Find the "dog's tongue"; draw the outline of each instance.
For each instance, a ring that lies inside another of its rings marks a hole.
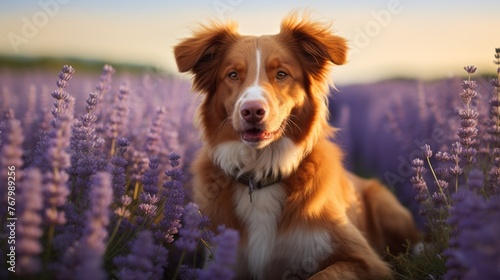
[[[243,139],[247,141],[253,142],[257,142],[268,138],[272,135],[270,133],[260,130],[248,130],[243,133]]]

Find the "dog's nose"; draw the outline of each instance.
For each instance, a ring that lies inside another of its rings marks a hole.
[[[241,106],[240,113],[243,119],[248,122],[254,124],[256,124],[263,120],[266,115],[267,111],[265,103],[261,101],[247,101]]]

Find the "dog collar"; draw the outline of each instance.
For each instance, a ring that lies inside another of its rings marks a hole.
[[[249,192],[250,200],[251,204],[253,202],[252,195],[254,190],[257,189],[261,189],[274,184],[280,182],[282,179],[281,175],[276,176],[278,177],[270,176],[266,177],[261,180],[257,181],[255,180],[253,175],[249,173],[245,173],[237,178],[237,181],[249,187]]]

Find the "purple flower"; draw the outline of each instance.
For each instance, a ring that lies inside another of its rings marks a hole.
[[[170,179],[163,184],[164,189],[165,187],[164,195],[166,198],[164,206],[164,218],[159,224],[159,230],[155,233],[155,237],[157,237],[160,242],[165,242],[169,243],[174,242],[173,235],[177,233],[179,228],[181,228],[180,220],[182,215],[184,202],[185,192],[181,180],[183,175],[182,170],[173,168],[165,171],[165,173]],[[177,166],[180,156],[174,153],[172,153],[170,157],[172,167]]]
[[[219,226],[218,230],[220,234],[214,237],[215,251],[214,261],[204,270],[199,272],[199,279],[202,280],[217,279],[221,280],[226,279],[231,279],[234,277],[234,273],[231,268],[236,263],[239,241],[239,235],[238,231],[231,229],[227,229],[223,226]]]
[[[43,235],[41,211],[43,209],[42,184],[42,175],[38,169],[30,169],[24,172],[24,177],[20,183],[20,191],[18,195],[19,206],[17,211],[18,219],[16,240],[17,260],[17,272],[21,275],[28,275],[40,272],[41,266],[39,256],[43,249],[40,243],[40,239]]]
[[[146,153],[141,151],[133,150],[132,148],[131,162],[130,171],[132,179],[136,181],[141,181],[144,173],[147,169],[148,165],[148,157]]]
[[[182,222],[183,227],[179,231],[179,237],[174,244],[180,249],[188,252],[192,252],[195,250],[201,236],[200,228],[200,224],[202,220],[202,217],[198,207],[195,203],[188,203],[184,208],[183,215],[182,213],[183,223]]]
[[[173,167],[177,167],[179,164],[180,155],[176,154],[178,153],[172,152],[168,155],[168,157],[170,161],[171,166]]]
[[[120,86],[119,94],[117,95],[114,106],[109,119],[109,124],[107,132],[107,138],[112,140],[111,154],[115,154],[115,149],[114,142],[117,137],[124,134],[123,130],[126,126],[128,122],[129,106],[128,101],[130,96],[130,92],[129,85],[125,83]]]
[[[465,66],[464,69],[467,73],[471,74],[476,73],[474,72],[478,69],[476,67],[472,66]]]
[[[163,267],[166,267],[167,263],[167,250],[161,246],[158,246],[154,244],[152,235],[150,231],[146,230],[139,233],[134,241],[130,245],[130,254],[123,257],[115,257],[113,262],[117,268],[117,275],[119,279],[163,279]]]
[[[477,92],[474,90],[477,86],[476,82],[470,79],[470,75],[476,71],[476,68],[472,66],[463,67],[469,74],[468,80],[463,80],[462,85],[463,91],[459,94],[465,104],[465,108],[459,111],[460,125],[457,133],[460,138],[460,141],[464,148],[462,155],[468,165],[470,165],[476,162],[476,156],[477,152],[476,147],[478,143],[477,135],[478,137],[477,121],[479,113],[469,107],[471,102],[477,96]]]
[[[86,105],[87,112],[91,111],[95,117],[99,120],[105,119],[105,115],[103,111],[105,106],[96,106],[103,102],[106,94],[110,91],[111,87],[111,83],[113,74],[115,73],[115,69],[111,66],[106,64],[103,67],[101,74],[99,83],[96,86],[94,92],[90,94],[89,99],[87,99],[87,107]],[[103,122],[97,122],[93,125],[96,131],[97,139],[95,153],[98,160],[100,160],[96,164],[98,170],[105,170],[107,164],[105,160],[101,160],[105,157],[104,149],[105,150],[104,144],[105,144],[103,137],[104,126],[108,125]]]
[[[111,164],[109,169],[110,169],[113,176],[113,191],[115,195],[115,198],[119,198],[125,194],[126,180],[125,168],[128,163],[124,158],[124,155],[127,149],[130,144],[126,138],[121,137],[116,140],[116,146],[117,150],[115,155],[110,160]]]
[[[56,228],[56,234],[54,238],[53,247],[55,251],[60,252],[64,252],[68,247],[73,246],[74,242],[80,239],[83,234],[83,231],[86,225],[85,224],[86,220],[84,214],[79,212],[82,211],[73,203],[68,203],[63,207],[67,221],[68,222],[64,225]]]
[[[89,94],[86,107],[87,113],[80,117],[73,125],[72,129],[73,133],[70,141],[72,154],[71,157],[71,165],[69,172],[72,176],[74,181],[73,196],[81,197],[78,203],[84,205],[86,204],[87,190],[89,186],[90,177],[96,173],[101,168],[105,165],[105,156],[103,146],[103,141],[98,141],[98,137],[96,133],[94,124],[97,118],[93,113],[98,103],[98,99],[99,97],[97,91]]]
[[[451,227],[449,243],[448,245],[449,249],[444,252],[444,256],[447,257],[446,265],[447,269],[444,279],[455,279],[461,275],[464,268],[462,262],[460,252],[457,247],[459,243],[461,229],[475,227],[470,224],[473,213],[473,208],[475,205],[474,194],[465,189],[459,189],[452,197],[452,205],[449,211],[450,216],[447,221],[448,225]]]
[[[452,167],[450,167],[450,173],[455,176],[461,175],[463,173],[463,169],[460,166],[461,158],[462,160],[463,150],[462,145],[458,142],[456,142],[452,144],[451,155],[451,159],[452,161],[455,165]]]
[[[450,211],[450,216],[447,222],[452,227],[451,236],[449,242],[449,249],[445,251],[447,271],[443,279],[496,279],[500,277],[500,269],[497,264],[500,260],[500,236],[497,234],[500,229],[500,225],[498,222],[500,219],[500,196],[493,196],[487,201],[482,197],[471,191],[464,189],[460,189],[457,193],[453,195],[453,205]]]
[[[105,94],[111,89],[111,85],[112,77],[115,72],[115,69],[110,65],[105,64],[103,67],[99,82],[96,86],[96,92],[98,96],[99,102],[103,100]]]
[[[140,203],[138,207],[139,211],[139,215],[141,215],[148,220],[150,220],[156,217],[158,207],[156,205],[147,203]]]
[[[104,252],[105,247],[103,242],[107,235],[106,228],[109,223],[109,208],[111,204],[113,195],[111,183],[111,178],[110,174],[104,172],[100,172],[93,176],[92,180],[90,196],[90,207],[86,214],[87,226],[84,232],[85,238],[88,238],[88,245],[102,252]]]
[[[474,98],[477,96],[477,92],[474,90],[477,86],[477,84],[475,81],[468,79],[470,80],[464,80],[462,83],[462,85],[463,91],[459,94],[465,104],[468,106],[472,100]]]
[[[417,158],[412,161],[412,168],[415,174],[410,180],[413,186],[414,191],[418,192],[417,193],[416,198],[417,201],[421,202],[425,200],[429,197],[429,193],[427,185],[423,177],[423,173],[425,172],[424,164],[423,160]]]
[[[117,200],[117,204],[120,206],[116,208],[114,212],[118,217],[127,218],[131,215],[130,210],[128,209],[133,200],[130,196],[126,195],[122,195],[118,201],[118,197],[115,196],[115,200]]]
[[[487,184],[489,192],[493,193],[494,194],[499,194],[500,192],[500,167],[497,165],[492,165],[488,173],[488,184]]]
[[[0,175],[0,178],[3,185],[0,189],[0,193],[1,205],[5,206],[0,208],[0,217],[6,217],[3,215],[7,214],[7,197],[8,171],[13,171],[9,168],[15,168],[14,173],[20,175],[23,164],[22,156],[23,154],[23,146],[24,136],[20,120],[14,119],[11,114],[5,124],[5,128],[1,129],[0,145],[0,166],[3,170]]]
[[[60,79],[56,83],[58,87],[51,95],[55,100],[52,112],[54,118],[51,123],[52,129],[45,140],[47,150],[45,154],[45,159],[40,167],[44,172],[45,198],[48,204],[46,208],[45,215],[49,224],[64,224],[66,221],[65,215],[61,208],[66,202],[69,191],[67,184],[69,177],[66,171],[70,166],[70,156],[68,152],[70,144],[71,128],[73,122],[74,100],[65,90],[74,71],[73,67],[65,65],[59,74]]]
[[[166,110],[164,107],[160,107],[157,112],[146,138],[145,147],[145,152],[151,155],[156,155],[160,154],[161,146],[160,147],[161,136],[163,128],[164,119],[166,115]]]
[[[181,265],[179,269],[179,279],[182,280],[190,280],[199,278],[197,276],[199,272],[199,269],[190,268],[189,266],[185,265]]]
[[[446,199],[444,195],[442,193],[438,192],[434,192],[431,197],[431,199],[434,205],[434,207],[439,208],[444,207],[446,203]]]
[[[103,270],[102,265],[104,254],[106,247],[105,241],[108,235],[107,228],[109,221],[109,208],[111,204],[113,196],[111,182],[111,177],[108,173],[100,172],[93,177],[90,193],[90,207],[86,213],[86,227],[83,232],[82,243],[84,247],[82,251],[85,253],[80,267],[76,270],[76,275],[81,275],[80,279],[88,279],[89,276],[92,279],[107,279],[106,274]],[[93,275],[91,276],[88,274],[90,271]]]
[[[102,266],[106,247],[105,240],[108,234],[106,229],[109,223],[109,208],[112,201],[113,193],[112,195],[111,176],[107,173],[103,172],[99,172],[92,178],[92,186],[90,192],[90,207],[86,213],[86,226],[80,239],[74,242],[72,246],[68,247],[60,259],[60,261],[53,266],[58,279],[108,279],[107,275]]]
[[[429,158],[432,157],[432,151],[430,147],[430,145],[426,144],[422,147],[422,153],[425,158]]]
[[[494,89],[489,101],[489,117],[487,120],[487,135],[486,139],[490,147],[491,159],[491,163],[489,167],[487,181],[487,190],[489,193],[498,194],[500,193],[500,86],[499,82],[500,76],[500,67],[497,67],[498,78],[492,79],[491,84],[493,85]],[[495,48],[495,64],[500,66],[500,48]]]
[[[158,169],[159,165],[159,158],[156,156],[151,156],[149,162],[149,169],[147,169],[144,173],[141,181],[143,185],[143,191],[152,195],[153,195],[157,194],[158,190],[158,185],[160,170]]]
[[[150,159],[149,168],[145,171],[141,181],[142,181],[143,185],[143,192],[139,196],[140,203],[138,207],[139,212],[137,213],[145,219],[143,222],[148,222],[157,216],[158,205],[157,205],[160,199],[157,195],[158,191],[159,171],[158,167],[159,163],[159,158],[156,156],[152,156]]]

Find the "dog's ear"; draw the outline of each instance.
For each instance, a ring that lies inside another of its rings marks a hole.
[[[177,65],[180,72],[186,72],[190,71],[194,75],[194,79],[193,83],[194,89],[199,91],[208,92],[215,87],[217,69],[221,60],[229,45],[235,41],[239,36],[236,30],[236,24],[232,23],[224,24],[213,22],[211,24],[202,26],[198,31],[194,32],[193,36],[184,40],[174,47],[174,53]]]
[[[287,43],[287,45],[294,47],[296,51],[300,56],[301,61],[311,74],[323,76],[328,69],[327,65],[331,62],[337,65],[343,65],[346,61],[348,46],[344,38],[333,35],[329,29],[329,25],[318,22],[310,21],[306,15],[300,19],[296,13],[292,13],[282,21],[280,35]]]

